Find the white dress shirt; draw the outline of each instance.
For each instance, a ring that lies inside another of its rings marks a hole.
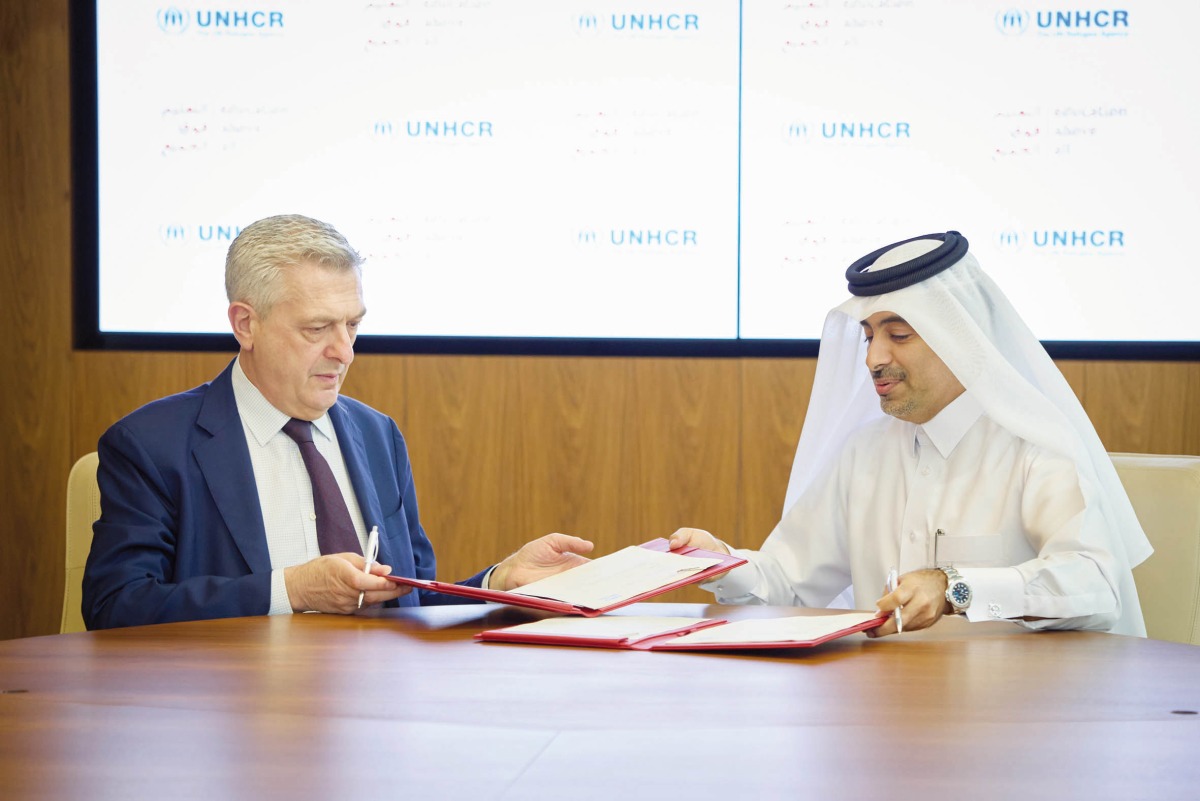
[[[884,593],[888,568],[896,566],[901,574],[935,566],[955,566],[975,593],[967,615],[971,621],[1028,617],[1047,619],[1022,622],[1028,627],[1110,629],[1120,616],[1118,578],[1108,543],[1083,538],[1086,510],[1073,461],[1045,452],[999,427],[966,392],[925,425],[917,425],[889,417],[872,423],[854,434],[832,466],[801,495],[758,551],[735,550],[751,562],[703,586],[716,593],[718,602],[824,607],[851,585],[856,607],[869,610]]]
[[[261,508],[272,569],[270,614],[287,614],[292,612],[283,577],[284,568],[310,561],[321,555],[318,544],[311,481],[298,446],[282,429],[289,417],[274,407],[250,381],[241,367],[239,358],[232,371],[232,384],[236,406],[244,429]],[[361,545],[365,548],[366,536],[365,523],[352,486],[332,422],[326,413],[313,422],[313,438],[318,450],[327,461],[343,495]]]

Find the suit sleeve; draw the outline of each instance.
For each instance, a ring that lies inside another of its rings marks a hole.
[[[413,559],[413,576],[425,580],[436,579],[436,563],[433,546],[421,525],[414,481],[405,441],[397,428],[392,424],[396,461],[396,475],[400,477],[401,511],[404,517]],[[426,590],[417,590],[420,605],[450,605],[482,602],[473,599],[439,593]],[[480,587],[488,567],[470,578],[456,583],[468,586]]]
[[[270,598],[270,572],[252,573],[234,548],[210,547],[200,538],[227,536],[227,532],[215,531],[214,520],[192,519],[193,494],[202,490],[186,464],[163,467],[156,463],[131,431],[119,424],[107,431],[98,444],[101,517],[93,526],[94,536],[83,579],[82,612],[88,630],[178,621],[267,614]],[[186,559],[181,559],[181,547],[190,546]]]

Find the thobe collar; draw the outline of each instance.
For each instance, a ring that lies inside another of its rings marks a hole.
[[[943,458],[948,458],[969,430],[983,414],[983,408],[969,392],[965,391],[926,423],[917,426],[918,431],[923,431],[929,440]]]

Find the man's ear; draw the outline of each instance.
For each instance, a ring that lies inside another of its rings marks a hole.
[[[233,333],[243,351],[252,351],[255,325],[258,320],[257,312],[245,302],[232,302],[228,308],[228,316]]]

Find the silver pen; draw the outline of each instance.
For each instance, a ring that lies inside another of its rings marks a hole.
[[[887,579],[887,586],[889,593],[894,592],[898,587],[898,570],[893,566],[889,571]],[[903,632],[903,622],[901,612],[902,606],[897,606],[893,613],[894,620],[895,620],[898,634]]]
[[[364,573],[370,575],[372,567],[378,553],[378,531],[377,526],[373,526],[369,534],[364,556]],[[358,601],[358,608],[361,609],[365,598],[365,590],[360,591]]]

